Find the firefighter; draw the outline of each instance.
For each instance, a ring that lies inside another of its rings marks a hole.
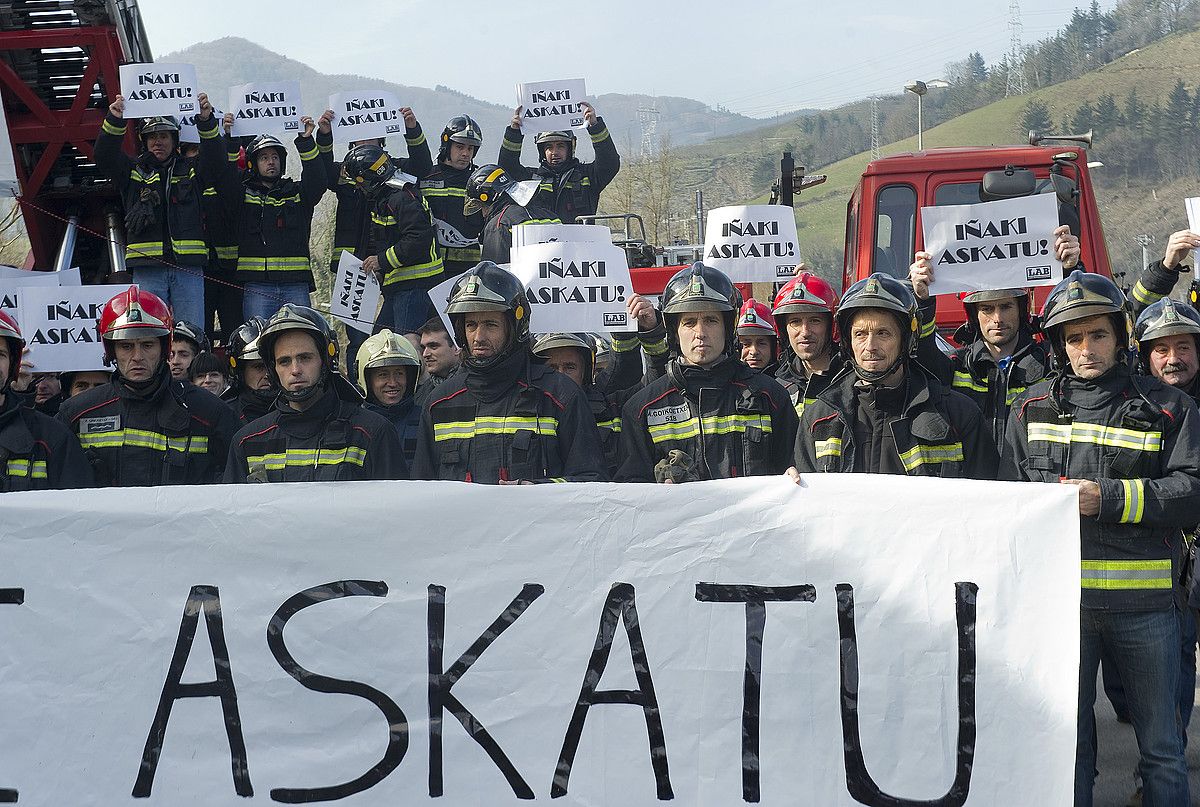
[[[198,94],[199,112],[196,123],[201,140],[198,158],[188,158],[179,154],[179,124],[170,116],[145,119],[138,134],[144,151],[133,159],[120,150],[126,130],[124,97],[117,94],[109,107],[95,145],[96,165],[113,181],[122,199],[126,236],[125,261],[138,287],[168,302],[179,317],[192,322],[204,321],[204,270],[209,256],[200,203],[204,188],[216,181],[225,169],[225,159],[213,110],[206,93]]]
[[[532,350],[534,355],[545,362],[546,366],[571,379],[583,390],[596,425],[600,447],[605,463],[605,478],[610,479],[615,475],[621,426],[620,415],[620,402],[606,395],[594,384],[595,340],[589,333],[549,333],[538,335],[533,344]]]
[[[225,482],[294,482],[404,479],[408,476],[397,432],[385,418],[362,407],[362,398],[353,385],[338,374],[338,343],[334,331],[324,317],[309,307],[287,304],[272,316],[256,341],[278,401],[269,413],[243,427],[234,437],[225,474]]]
[[[17,378],[25,343],[16,321],[6,312],[0,310],[0,492],[90,487],[93,483],[92,471],[75,435],[61,423],[51,417],[24,405],[23,399],[10,388]]]
[[[423,407],[432,391],[459,369],[461,362],[461,351],[448,332],[440,316],[434,316],[418,330],[419,348],[423,365],[422,379],[418,386],[417,394],[419,405]]]
[[[587,129],[595,150],[595,162],[583,163],[575,156],[576,137],[573,131],[540,132],[534,137],[540,160],[537,168],[530,169],[521,165],[520,158],[523,143],[522,120],[523,107],[518,106],[504,135],[497,162],[517,181],[536,180],[539,187],[533,203],[550,211],[564,223],[575,223],[579,217],[596,215],[601,193],[620,171],[620,158],[612,138],[604,123],[589,103],[582,102]]]
[[[779,355],[779,340],[775,322],[771,309],[752,298],[745,301],[738,314],[736,326],[736,332],[739,344],[741,361],[754,370],[774,377],[778,369]]]
[[[445,268],[438,250],[430,208],[418,191],[415,178],[397,170],[396,164],[382,148],[374,145],[361,145],[350,151],[343,165],[344,173],[368,202],[369,224],[357,242],[357,254],[364,255],[363,268],[379,277],[383,300],[374,330],[389,329],[401,334],[415,333],[435,312],[427,291],[442,282]]]
[[[740,293],[725,274],[700,262],[676,272],[663,290],[661,307],[671,356],[664,375],[643,388],[626,403],[622,415],[622,462],[616,481],[672,483],[781,473],[788,467],[797,419],[784,389],[770,376],[752,370],[737,359],[736,317],[742,302]]]
[[[529,202],[525,190],[503,169],[495,165],[486,165],[477,169],[468,180],[463,215],[470,216],[482,211],[484,222],[481,237],[482,261],[508,265],[511,257],[512,227],[522,224],[562,223],[550,210]]]
[[[917,476],[995,479],[997,453],[977,405],[941,383],[915,360],[920,327],[917,301],[907,285],[889,275],[876,273],[852,285],[843,296],[835,315],[845,367],[813,401],[805,405],[795,445],[795,471],[877,473]]]
[[[782,357],[775,378],[788,392],[798,417],[802,415],[805,405],[814,401],[843,367],[834,312],[838,302],[838,294],[828,283],[815,274],[802,272],[782,287],[776,295],[772,311],[778,332],[783,335]]]
[[[513,274],[486,260],[462,275],[453,286],[446,309],[463,352],[463,368],[439,386],[423,411],[413,478],[504,484],[601,480],[605,478],[599,440],[585,395],[573,381],[532,359],[530,351],[530,309],[524,286]]]
[[[241,424],[245,425],[265,415],[273,409],[278,393],[273,389],[265,363],[260,354],[257,341],[267,323],[263,318],[255,317],[242,324],[231,334],[227,352],[234,388],[237,393],[236,399],[230,403]]]
[[[1129,710],[1138,742],[1146,805],[1189,804],[1187,768],[1178,723],[1177,691],[1180,665],[1180,632],[1172,590],[1181,557],[1181,529],[1193,527],[1200,498],[1200,426],[1195,403],[1183,391],[1130,371],[1136,348],[1128,301],[1112,281],[1098,274],[1074,271],[1051,291],[1041,311],[1041,329],[1051,348],[1057,373],[1029,388],[1012,406],[1000,476],[1005,479],[1072,485],[1078,492],[1081,546],[1081,632],[1075,805],[1091,805],[1096,763],[1095,702],[1097,670],[1102,651],[1112,657],[1123,680],[1138,683],[1129,689]]]
[[[294,139],[301,161],[301,178],[298,182],[286,176],[286,148],[278,138],[268,134],[256,136],[246,148],[247,169],[244,178],[236,163],[226,162],[219,186],[221,197],[237,229],[238,249],[236,278],[243,286],[243,319],[257,316],[268,318],[284,303],[307,305],[313,284],[309,253],[309,241],[314,210],[327,188],[325,163],[321,160],[313,136],[316,125],[311,117],[305,116],[300,119],[304,130]],[[225,113],[224,126],[227,135],[232,131],[233,113]]]
[[[210,393],[183,381],[172,380],[167,362],[173,329],[170,309],[156,296],[132,286],[106,302],[97,325],[104,345],[106,363],[117,367],[112,381],[65,400],[57,417],[76,434],[91,463],[99,486],[108,487],[202,484],[219,481],[236,422],[231,409]]]
[[[70,398],[107,383],[111,380],[111,374],[106,371],[70,371],[61,374],[62,384],[66,398]]]
[[[179,381],[188,380],[190,367],[195,358],[201,353],[209,351],[210,347],[209,341],[203,330],[198,326],[183,320],[175,320],[173,328],[170,353],[168,359],[172,379]]]
[[[436,167],[420,181],[420,191],[430,206],[437,230],[439,247],[449,276],[460,275],[482,260],[479,239],[483,225],[483,216],[478,212],[468,216],[464,212],[465,190],[469,179],[477,167],[474,160],[483,141],[480,127],[470,116],[463,114],[451,119],[441,133]]]
[[[1190,230],[1184,230],[1173,233],[1169,236],[1163,259],[1147,265],[1130,291],[1129,299],[1134,317],[1138,317],[1145,307],[1170,294],[1178,279],[1191,275],[1191,267],[1185,263],[1194,249],[1200,248],[1200,234]],[[1192,303],[1198,302],[1193,296]]]
[[[365,391],[365,408],[382,416],[395,426],[406,462],[411,467],[415,454],[421,411],[414,395],[422,375],[422,361],[409,340],[385,329],[366,339],[360,348],[356,363],[360,390]]]

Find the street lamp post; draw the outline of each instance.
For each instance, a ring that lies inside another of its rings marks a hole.
[[[916,94],[918,101],[917,151],[923,151],[923,111],[922,104],[923,96],[931,89],[946,88],[950,86],[949,82],[941,79],[926,81],[913,80],[906,83],[903,90]]]

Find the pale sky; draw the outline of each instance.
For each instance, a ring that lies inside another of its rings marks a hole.
[[[352,73],[414,86],[444,85],[484,100],[511,105],[516,82],[584,77],[592,95],[611,92],[682,96],[758,118],[803,107],[827,108],[872,95],[900,92],[906,80],[941,78],[945,64],[978,49],[989,63],[997,61],[1009,48],[1008,0],[882,2],[796,2],[792,0],[656,2],[629,0],[587,3],[522,2],[366,0],[344,3],[249,3],[244,0],[139,0],[152,51],[158,56],[201,42],[236,34],[325,73]],[[1051,34],[1069,20],[1073,6],[1065,0],[1024,0],[1021,5],[1026,45]]]

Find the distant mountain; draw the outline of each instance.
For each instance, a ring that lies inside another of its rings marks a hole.
[[[228,87],[254,81],[300,80],[304,102],[314,117],[325,107],[327,97],[337,92],[365,88],[379,88],[393,91],[414,110],[432,144],[449,118],[466,112],[478,121],[484,132],[483,160],[494,160],[504,128],[512,114],[512,107],[481,100],[441,85],[431,89],[400,84],[383,79],[353,75],[328,75],[241,38],[227,37],[157,57],[161,60],[195,64],[201,88],[224,104]],[[657,133],[675,145],[693,144],[797,117],[802,113],[795,113],[768,121],[712,109],[693,99],[610,93],[597,96],[595,103],[624,155],[640,147],[642,136],[639,107],[657,108]],[[591,159],[591,146],[587,138],[581,138],[580,158]],[[525,152],[526,163],[534,162],[534,150],[530,141]]]

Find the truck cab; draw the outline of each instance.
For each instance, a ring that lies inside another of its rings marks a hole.
[[[1095,199],[1084,145],[1090,145],[1090,135],[1052,139],[1075,141],[1069,144],[1043,145],[1044,138],[1030,132],[1030,145],[987,148],[948,148],[893,155],[869,163],[847,205],[843,289],[876,271],[905,279],[915,252],[924,249],[920,212],[922,207],[971,204],[1038,193],[1055,193],[1059,200],[1059,223],[1068,225],[1081,242],[1081,261],[1085,269],[1112,277],[1110,260]],[[965,321],[965,311],[955,294],[937,297],[937,328],[949,336]],[[1039,309],[1051,287],[1036,288],[1035,303]]]

